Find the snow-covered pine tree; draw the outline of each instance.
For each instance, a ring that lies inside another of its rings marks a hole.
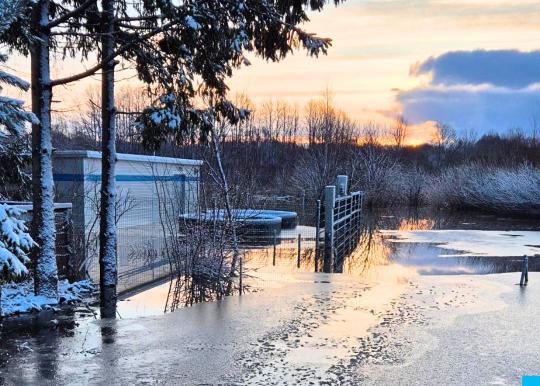
[[[28,253],[35,244],[28,232],[24,223],[20,218],[23,210],[6,204],[0,204],[0,283],[7,280],[24,277],[28,272],[27,264],[30,262]],[[23,107],[23,101],[5,96],[0,95],[0,135],[3,139],[20,136],[25,132],[26,124],[36,122],[35,116],[31,113],[25,111]],[[23,10],[23,4],[17,0],[0,0],[0,35],[8,29],[11,23]],[[0,69],[0,91],[2,91],[2,84],[12,86],[26,91],[29,87],[28,83],[21,79]],[[7,55],[0,53],[0,65],[7,61]]]
[[[115,106],[114,83],[115,60],[111,58],[114,54],[115,44],[115,13],[116,7],[115,0],[101,0],[102,7],[101,22],[102,27],[101,46],[101,60],[104,64],[102,72],[102,91],[101,95],[102,121],[102,152],[100,224],[100,252],[99,256],[100,272],[100,300],[101,316],[105,318],[113,318],[116,314],[116,299],[117,269],[116,252],[117,248],[116,225],[115,221],[116,213],[115,167],[116,157],[116,129],[115,120],[116,110]]]
[[[27,231],[23,221],[19,218],[22,212],[19,208],[4,204],[0,204],[0,279],[24,276],[28,271],[26,264],[30,261],[27,255],[34,243]],[[0,95],[0,137],[4,139],[9,136],[16,137],[25,134],[27,123],[36,123],[37,119],[33,114],[24,110],[24,102],[18,99]],[[0,0],[0,36],[8,29],[11,24],[24,10],[24,4],[19,0]],[[3,89],[2,85],[8,85],[26,91],[30,88],[29,83],[3,70],[2,65],[7,61],[7,55],[0,52],[0,93]]]
[[[25,137],[27,124],[36,122],[35,116],[25,110],[23,101],[2,94],[6,86],[16,89],[28,91],[30,84],[22,79],[11,74],[5,70],[5,64],[8,58],[7,54],[0,51],[0,162],[0,199],[26,198],[24,188],[29,180],[29,176],[24,169],[27,162],[27,154],[29,149],[26,144]],[[24,10],[21,0],[0,0],[0,35],[8,29],[10,25]],[[14,184],[19,185],[16,193],[12,188]]]
[[[115,151],[114,58],[119,57],[136,63],[140,80],[148,84],[151,92],[161,93],[158,106],[146,109],[138,124],[145,127],[144,133],[152,132],[151,136],[143,136],[147,144],[150,137],[154,144],[172,131],[180,138],[193,131],[189,126],[199,126],[201,133],[209,134],[209,122],[213,122],[214,116],[208,111],[218,111],[217,116],[236,121],[246,115],[226,99],[226,78],[230,77],[233,68],[249,63],[244,56],[243,51],[254,51],[268,60],[280,60],[296,46],[303,45],[311,55],[317,55],[328,48],[330,41],[302,31],[297,25],[307,19],[307,9],[320,10],[327,0],[270,2],[264,1],[229,1],[201,0],[176,3],[169,1],[145,1],[131,8],[124,0],[102,0],[101,29],[101,49],[100,64],[70,79],[89,75],[102,68],[102,125],[103,129],[100,237],[100,279],[102,316],[113,317],[116,292],[116,231],[114,221],[114,203],[115,199],[114,174]],[[201,97],[217,101],[207,111],[193,108],[194,98]],[[197,86],[194,79],[203,79]]]
[[[12,135],[19,136],[25,133],[27,123],[36,123],[37,121],[34,115],[24,109],[24,101],[3,95],[0,95],[0,129],[1,127],[0,136]],[[9,28],[11,24],[24,10],[22,1],[18,0],[0,0],[0,36]],[[10,86],[27,92],[31,85],[26,81],[3,70],[2,68],[5,64],[8,58],[7,54],[0,52],[0,92],[3,92],[3,86]]]
[[[21,217],[24,211],[19,208],[5,204],[0,204],[0,281],[23,277],[28,273],[28,265],[30,261],[28,254],[30,250],[35,244],[30,235]]]
[[[62,1],[46,0],[0,0],[3,2],[0,9],[18,9],[17,13],[11,15],[5,29],[0,32],[0,42],[31,58],[32,111],[37,119],[32,122],[32,159],[33,215],[32,234],[38,245],[33,251],[35,293],[48,298],[57,299],[58,283],[55,248],[54,203],[54,187],[52,169],[51,114],[52,89],[54,85],[50,78],[49,56],[51,49],[61,48],[64,56],[78,56],[84,58],[96,47],[94,35],[87,33],[83,23],[95,23],[97,9],[96,0],[66,0]]]

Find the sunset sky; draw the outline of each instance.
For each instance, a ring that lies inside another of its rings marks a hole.
[[[418,124],[428,121],[440,121],[454,126],[459,133],[501,131],[517,127],[529,131],[535,118],[540,126],[540,54],[540,30],[540,2],[527,0],[510,1],[492,0],[450,1],[430,0],[350,0],[338,7],[328,7],[321,13],[314,14],[306,29],[333,39],[333,45],[327,57],[312,59],[300,52],[280,63],[265,63],[254,59],[252,66],[237,73],[232,83],[234,90],[244,91],[256,101],[272,98],[282,98],[302,104],[328,87],[333,91],[336,104],[359,121],[380,120],[401,111],[411,123]],[[414,139],[425,139],[428,134],[420,128]],[[484,49],[488,52],[468,52]]]
[[[267,63],[251,57],[252,66],[238,70],[231,82],[232,93],[245,92],[257,103],[271,98],[282,99],[302,105],[328,87],[333,93],[335,104],[360,122],[375,121],[387,122],[401,112],[411,124],[417,125],[410,140],[416,142],[428,139],[431,134],[425,130],[434,120],[451,125],[461,134],[473,132],[477,135],[492,131],[502,131],[519,127],[526,131],[540,124],[540,50],[540,21],[540,2],[529,0],[506,1],[498,0],[349,0],[338,7],[328,6],[320,13],[313,13],[311,22],[304,29],[333,39],[333,46],[327,56],[312,59],[300,51],[280,63]],[[74,110],[81,102],[82,91],[96,78],[56,91],[56,99],[62,101],[67,110]],[[56,62],[53,67],[56,74],[68,72],[71,64]],[[24,76],[25,60],[16,57],[11,64]]]

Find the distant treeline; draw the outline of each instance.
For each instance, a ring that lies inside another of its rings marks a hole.
[[[540,139],[515,131],[507,135],[485,135],[478,139],[457,137],[453,129],[445,124],[437,125],[436,134],[428,143],[417,146],[406,146],[409,128],[404,117],[398,117],[392,127],[384,128],[371,124],[360,127],[345,114],[334,107],[328,92],[323,98],[309,102],[303,110],[283,102],[270,102],[254,108],[247,99],[239,100],[239,104],[254,111],[248,119],[234,126],[221,125],[219,129],[225,168],[236,197],[242,202],[249,202],[249,196],[275,194],[302,195],[313,200],[321,196],[324,186],[333,182],[338,174],[348,174],[352,188],[367,192],[365,203],[367,207],[409,206],[431,206],[454,209],[472,209],[530,215],[540,211]],[[203,143],[196,141],[197,133],[165,142],[157,152],[149,152],[142,148],[138,134],[133,124],[136,114],[120,114],[117,121],[117,151],[121,152],[204,159],[208,168],[213,166],[213,152]],[[57,120],[53,141],[56,149],[100,149],[99,107],[93,101],[80,116],[69,121]],[[118,96],[120,111],[139,111],[145,103],[140,94],[128,89]],[[206,194],[211,196],[213,191],[210,173],[203,173]]]

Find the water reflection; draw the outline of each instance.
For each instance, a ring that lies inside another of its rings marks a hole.
[[[419,231],[437,231],[439,235],[451,234],[456,240],[463,236],[457,230],[465,230],[475,236],[474,242],[488,244],[492,242],[493,229],[498,236],[504,231],[512,231],[504,235],[513,235],[525,231],[537,231],[540,226],[533,222],[521,219],[512,219],[468,213],[448,213],[433,211],[418,211],[392,210],[377,212],[364,212],[356,247],[351,255],[343,260],[340,271],[348,275],[364,276],[369,275],[373,267],[395,263],[415,269],[419,273],[425,275],[485,274],[490,273],[515,272],[521,270],[521,257],[503,256],[464,255],[467,249],[458,249],[452,250],[430,242],[412,243],[393,242],[386,231],[391,230],[398,234]],[[242,251],[245,264],[244,282],[249,291],[263,289],[272,283],[260,277],[271,278],[275,281],[294,280],[287,274],[299,272],[316,272],[314,228],[304,227],[302,237],[302,247],[299,255],[297,245],[297,235],[282,239],[275,251],[275,260],[273,247],[254,248]],[[202,302],[222,299],[225,296],[238,293],[237,285],[232,286],[233,290],[229,291],[219,282],[202,275],[189,277],[184,275],[151,290],[138,294],[127,301],[120,302],[119,311],[122,317],[160,314]],[[531,257],[530,262],[530,271],[540,270],[540,260]],[[509,242],[521,242],[515,237],[508,237]],[[319,268],[323,267],[320,260]]]
[[[226,296],[230,296],[237,289],[232,280],[225,282],[203,274],[193,274],[190,276],[182,276],[170,280],[169,289],[165,306],[165,312],[172,311],[198,303],[219,300]]]
[[[517,234],[507,233],[503,235],[502,231],[528,231],[529,237],[522,240],[512,240],[513,243],[530,242],[530,236],[537,237],[536,232],[540,227],[537,223],[523,219],[513,219],[470,213],[450,213],[424,210],[426,211],[403,211],[364,213],[363,233],[356,250],[349,258],[346,272],[361,274],[374,265],[392,262],[416,268],[418,273],[427,275],[478,274],[513,272],[521,270],[522,256],[516,256],[511,247],[499,248],[500,257],[492,253],[486,256],[483,252],[476,254],[467,250],[467,243],[485,244],[482,250],[488,250],[495,237],[511,236],[515,238]],[[428,239],[435,234],[423,233],[423,243],[405,242],[401,243],[388,239],[397,235],[419,231],[430,231],[435,229],[437,237]],[[457,242],[453,244],[462,248],[452,250],[436,244],[449,239]],[[540,269],[539,259],[531,258],[529,264],[532,271]],[[524,245],[530,251],[534,251],[534,245]],[[383,231],[394,230],[391,237]],[[474,238],[466,239],[472,234]],[[467,230],[461,233],[456,230]]]

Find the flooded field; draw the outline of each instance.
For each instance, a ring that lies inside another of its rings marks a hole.
[[[422,384],[422,374],[434,377],[442,384],[462,385],[469,384],[455,368],[467,371],[476,384],[515,384],[520,374],[531,373],[536,365],[522,353],[535,351],[538,346],[522,332],[527,319],[536,317],[538,274],[531,273],[531,283],[525,291],[517,286],[522,255],[530,255],[531,272],[539,268],[533,255],[540,249],[539,226],[535,222],[469,214],[413,213],[394,211],[365,215],[360,240],[354,254],[343,262],[343,274],[314,273],[313,243],[306,242],[298,260],[298,251],[294,238],[280,245],[274,266],[272,247],[255,249],[245,255],[245,283],[248,289],[243,296],[228,296],[222,300],[197,304],[189,298],[201,287],[185,285],[191,292],[175,300],[186,301],[172,312],[170,306],[175,283],[166,282],[122,299],[119,303],[117,321],[101,321],[94,316],[91,309],[78,309],[74,313],[41,315],[32,323],[14,320],[4,324],[0,354],[0,375],[9,374],[14,383],[33,383],[46,378],[59,384],[100,383],[103,375],[113,371],[112,378],[119,384],[141,380],[192,384],[307,385],[316,380],[315,384],[396,384],[401,378],[409,380],[405,384]],[[488,354],[482,371],[475,367],[475,347],[483,346]],[[503,345],[496,345],[489,336],[477,332],[497,329]],[[507,367],[500,368],[501,351],[515,353]],[[504,321],[515,319],[511,332],[504,331]],[[444,377],[444,372],[453,374],[455,382]],[[463,339],[456,330],[462,323]],[[518,342],[525,351],[516,349],[513,342]]]
[[[520,272],[523,254],[531,257],[529,262],[531,271],[540,271],[540,260],[533,257],[536,253],[540,253],[540,224],[532,220],[506,218],[489,215],[465,213],[449,213],[429,211],[411,212],[404,210],[395,210],[379,213],[364,213],[362,233],[356,250],[343,264],[343,273],[363,279],[370,276],[374,268],[394,264],[413,269],[415,273],[422,275],[451,275]],[[310,227],[300,227],[304,239],[298,268],[298,250],[295,236],[283,240],[276,252],[276,264],[272,266],[273,254],[272,247],[249,250],[245,253],[246,275],[245,282],[249,292],[263,292],[267,288],[292,280],[290,275],[299,272],[315,272],[315,246]],[[171,284],[167,281],[148,290],[124,298],[119,304],[119,316],[127,318],[163,314],[167,307],[167,300],[171,293]]]

